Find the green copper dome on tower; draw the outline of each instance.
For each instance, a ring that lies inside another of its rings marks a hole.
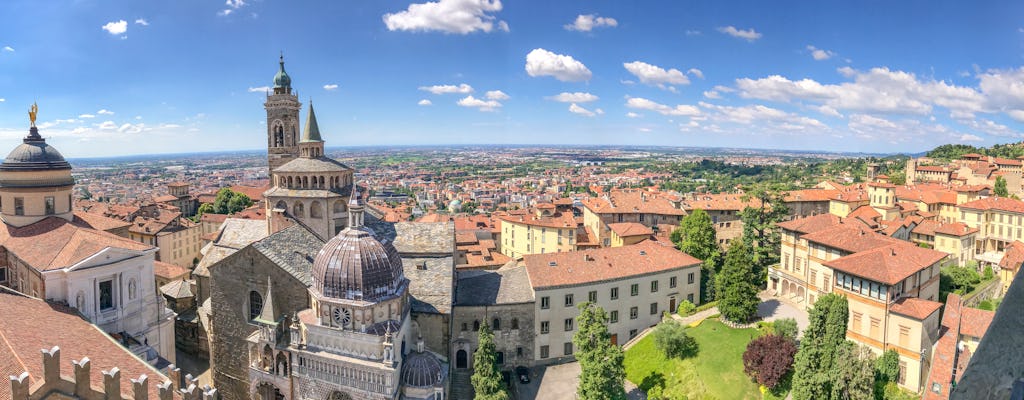
[[[274,88],[279,88],[290,89],[291,84],[291,80],[290,76],[286,72],[284,67],[283,54],[280,57],[279,66],[280,64],[279,70],[274,77]]]

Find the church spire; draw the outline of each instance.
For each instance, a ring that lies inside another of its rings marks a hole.
[[[272,290],[272,281],[268,275],[267,282],[267,289],[262,309],[258,319],[271,324],[276,323],[275,312],[273,305]]]
[[[310,98],[309,107],[309,111],[301,142],[323,142],[321,137],[314,110],[312,101]]]

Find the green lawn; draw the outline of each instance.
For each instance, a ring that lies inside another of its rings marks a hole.
[[[715,320],[706,320],[697,327],[687,329],[687,333],[697,341],[699,348],[698,356],[685,359],[667,359],[656,349],[652,335],[645,336],[625,353],[625,366],[627,378],[646,391],[655,386],[664,386],[663,394],[665,398],[694,400],[713,399],[723,400],[758,399],[762,397],[757,385],[743,373],[742,355],[748,343],[759,334],[756,329],[732,329]]]

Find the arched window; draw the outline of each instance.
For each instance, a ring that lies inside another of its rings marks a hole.
[[[302,188],[309,188],[309,184],[308,177],[302,177]]]
[[[288,362],[287,358],[283,352],[278,352],[275,363],[276,373],[283,376],[288,376]]]
[[[305,216],[303,203],[299,202],[296,202],[294,206],[293,207],[293,215],[296,217],[302,218]]]
[[[325,186],[325,180],[324,176],[319,176],[318,182],[319,186],[319,188],[323,189]]]
[[[275,205],[274,209],[278,209],[282,210],[287,211],[287,205],[283,200],[279,200]]]
[[[310,217],[319,219],[323,217],[323,208],[319,201],[313,201],[310,208]]]
[[[492,329],[493,331],[497,331],[500,330],[500,319],[498,318],[494,318],[492,322]]]
[[[290,175],[288,178],[287,176],[287,185],[285,185],[289,188],[292,188],[293,186],[293,179]]]
[[[519,322],[517,318],[513,318],[511,321],[511,329],[519,329]]]
[[[261,295],[255,291],[251,291],[249,295],[249,319],[252,320],[258,317],[262,310],[263,305],[263,301]]]
[[[479,320],[475,320],[473,324],[473,331],[479,331],[480,326],[480,322]]]

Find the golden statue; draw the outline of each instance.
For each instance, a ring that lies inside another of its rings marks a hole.
[[[35,123],[38,110],[37,104],[34,102],[29,111],[30,112],[28,112],[31,124],[31,127],[35,127]]]

